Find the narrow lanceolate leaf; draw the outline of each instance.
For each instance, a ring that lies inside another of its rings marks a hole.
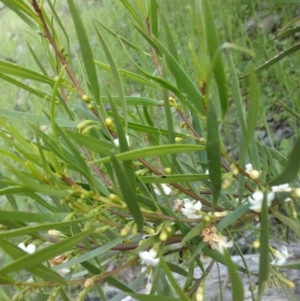
[[[66,284],[67,281],[63,278],[56,272],[45,266],[41,264],[37,264],[34,266],[31,265],[27,266],[27,270],[32,274],[46,280],[51,281],[57,281],[57,282]],[[0,239],[0,246],[5,252],[7,254],[12,258],[16,260],[12,263],[14,263],[21,260],[25,257],[31,256],[33,254],[28,254],[24,251],[18,247],[5,240],[1,238]],[[5,275],[6,273],[10,273],[14,271],[15,270],[6,270],[4,269],[6,268],[2,269],[0,275]]]
[[[211,183],[212,188],[213,204],[216,205],[217,203],[221,188],[221,153],[220,148],[219,127],[216,112],[214,106],[210,104],[208,113],[207,130],[207,152],[208,164],[209,176]]]
[[[38,222],[36,223],[51,221],[60,220],[66,217],[67,213],[56,213],[52,214],[40,213],[25,212],[19,211],[6,211],[2,210],[4,211],[0,211],[0,223],[4,221],[11,220],[21,222]]]
[[[1,0],[2,3],[6,5],[9,9],[13,11],[26,23],[31,27],[36,30],[37,28],[38,17],[37,16],[30,8],[27,4],[26,2],[18,0]]]
[[[205,0],[202,1],[203,5],[205,25],[207,41],[207,44],[210,56],[213,71],[216,82],[217,83],[221,107],[223,116],[225,115],[228,105],[228,98],[226,77],[222,54],[220,50],[220,44],[217,31],[214,20],[209,1]]]
[[[144,220],[139,205],[138,205],[135,187],[132,187],[132,185],[128,178],[128,176],[126,172],[119,162],[117,158],[114,153],[111,153],[111,158],[119,185],[123,196],[123,199],[126,203],[128,208],[138,227],[138,229],[142,229],[143,227]]]
[[[122,109],[122,113],[124,121],[125,132],[127,132],[127,122],[128,124],[127,115],[127,111],[126,100],[124,91],[119,72],[112,55],[101,33],[96,26],[96,31],[99,39],[101,43],[108,61],[110,65],[114,79],[115,85],[116,85],[116,89],[119,95],[121,105]]]
[[[294,45],[286,50],[281,52],[277,55],[275,56],[271,59],[255,69],[255,72],[259,72],[264,70],[271,66],[277,62],[281,60],[285,57],[299,50],[300,48],[300,43],[298,43]],[[242,79],[250,75],[250,73],[246,74],[239,78]]]
[[[81,51],[82,55],[82,58],[85,68],[90,84],[90,88],[96,100],[99,100],[100,96],[99,86],[98,82],[98,78],[94,62],[93,55],[89,40],[82,21],[73,0],[67,0],[75,27],[80,46]]]
[[[179,63],[170,52],[159,40],[154,37],[150,39],[147,34],[137,27],[135,27],[146,40],[149,44],[153,46],[165,55],[166,61],[168,66],[170,70],[174,76],[178,85],[178,88],[186,93],[189,97],[191,101],[197,109],[200,114],[205,115],[202,96],[199,90],[185,71]]]
[[[0,109],[0,116],[13,121],[16,121],[28,123],[29,122],[34,123],[38,122],[42,125],[51,125],[51,121],[45,116],[40,116],[36,114],[32,113],[15,111],[16,110]],[[56,118],[55,121],[60,127],[75,128],[77,127],[78,123],[79,122],[76,122],[60,118]]]
[[[94,151],[98,153],[103,156],[109,156],[112,148],[113,148],[112,144],[106,141],[101,140],[87,135],[83,135],[73,131],[67,131],[68,136],[75,141],[78,145],[83,146],[84,146],[90,150]]]
[[[52,85],[54,85],[55,81],[55,80],[51,78],[34,71],[10,62],[0,60],[0,71],[1,73],[8,74],[19,77],[29,79],[40,82]]]
[[[286,225],[288,227],[292,229],[299,238],[300,238],[300,224],[294,220],[286,216],[279,214],[275,212],[271,213],[280,221]]]
[[[207,179],[210,177],[206,174],[176,174],[178,175],[174,175],[154,176],[141,176],[140,179],[143,183],[160,183],[158,184],[167,183],[172,183],[183,182],[181,183],[187,182],[202,181]]]
[[[220,221],[217,225],[218,232],[220,232],[230,225],[232,224],[246,213],[249,211],[249,204],[244,204],[246,205],[239,206],[238,208],[231,212]]]
[[[243,136],[246,136],[246,125],[244,113],[244,109],[238,79],[232,57],[233,56],[229,55],[229,60],[231,71],[232,84],[232,88],[233,98],[236,105],[237,114],[238,120]]]
[[[259,90],[258,85],[257,78],[253,70],[253,68],[250,72],[249,82],[250,86],[250,90],[249,105],[247,120],[246,125],[247,123],[247,128],[246,135],[242,151],[240,157],[239,162],[242,166],[247,153],[253,139],[257,121],[258,117],[259,107]]]
[[[205,146],[201,145],[185,144],[173,144],[169,145],[165,145],[149,147],[143,149],[133,150],[129,150],[131,151],[121,153],[116,155],[116,157],[119,161],[134,160],[132,159],[151,157],[157,157],[170,154],[180,153],[184,153],[193,151],[197,151],[204,150]],[[93,161],[96,163],[107,163],[111,161],[111,157],[107,157],[97,160]]]
[[[150,3],[150,18],[151,34],[157,38],[158,38],[158,14],[157,10],[158,6],[156,2],[156,0],[151,0]]]
[[[225,248],[224,253],[225,262],[227,267],[230,280],[231,284],[232,298],[232,300],[237,301],[244,301],[244,287],[241,279],[237,271],[236,266],[233,262],[229,253]]]
[[[126,80],[132,81],[145,85],[159,89],[160,87],[156,84],[137,74],[123,69],[118,69],[118,71],[121,77]],[[95,65],[109,72],[113,71],[112,70],[110,66],[99,61],[95,60]],[[127,96],[126,99],[127,101]]]
[[[142,301],[181,301],[184,300],[180,298],[170,297],[163,295],[150,295],[134,293],[130,293],[128,294],[134,298],[134,299]],[[187,299],[185,300],[190,300],[188,299]]]
[[[300,135],[299,135],[293,148],[289,156],[288,161],[283,171],[278,176],[271,180],[268,184],[272,186],[274,185],[278,185],[286,183],[289,183],[294,180],[297,175],[298,172],[300,167],[300,157],[299,153],[300,147]]]
[[[0,270],[0,273],[3,274],[9,273],[17,271],[24,269],[28,269],[36,266],[68,251],[75,247],[79,243],[83,241],[87,236],[94,232],[94,229],[89,229],[73,236],[56,243],[52,244],[51,245],[37,251],[33,254],[27,254],[17,259]]]
[[[257,300],[261,301],[265,287],[266,284],[269,279],[269,218],[268,214],[267,197],[265,193],[262,206],[261,219],[261,224],[260,247],[260,253],[259,272],[258,295],[258,296]]]

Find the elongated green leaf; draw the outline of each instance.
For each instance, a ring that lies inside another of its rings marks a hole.
[[[66,217],[66,213],[58,213],[50,214],[40,213],[36,213],[17,211],[0,211],[0,222],[6,220],[11,220],[23,222],[45,222],[49,221],[60,220]]]
[[[280,31],[276,36],[276,39],[281,39],[291,35],[295,35],[293,34],[300,32],[300,26],[298,26],[285,30]]]
[[[1,2],[5,4],[9,9],[13,11],[27,24],[32,28],[36,30],[37,28],[38,17],[37,16],[29,7],[25,2],[18,0],[1,0]],[[34,19],[34,23],[33,21]]]
[[[164,28],[166,35],[167,42],[168,44],[168,48],[170,52],[177,61],[179,62],[180,60],[177,50],[177,48],[174,41],[172,34],[172,32],[169,26],[168,22],[165,17],[163,13],[161,12],[160,11],[161,18],[163,22]],[[156,38],[158,38],[157,35]]]
[[[232,224],[246,213],[249,211],[249,204],[245,204],[245,205],[240,206],[236,209],[223,218],[217,225],[218,232],[220,232],[230,225]]]
[[[51,124],[50,120],[45,116],[37,116],[39,115],[33,113],[23,112],[5,109],[0,109],[0,116],[7,118],[7,119],[17,121],[24,122],[29,123],[27,122],[36,123],[38,120],[40,124],[50,126]],[[76,128],[78,124],[78,122],[71,121],[66,119],[56,118],[55,120],[58,125],[62,127],[71,128]]]
[[[229,59],[231,71],[232,85],[233,83],[232,90],[233,88],[232,94],[233,92],[233,98],[235,102],[237,111],[238,122],[239,122],[244,138],[246,135],[246,124],[245,120],[244,111],[241,94],[238,80],[235,67],[231,55],[229,55]]]
[[[258,85],[257,78],[253,70],[250,73],[249,81],[250,87],[249,107],[247,119],[247,130],[245,139],[242,151],[240,157],[239,161],[240,165],[243,165],[244,160],[246,157],[249,148],[253,139],[257,121],[258,117],[259,107],[259,90]]]
[[[137,158],[154,157],[160,156],[177,153],[183,152],[183,153],[187,152],[203,150],[206,148],[202,145],[182,144],[173,144],[171,145],[165,145],[149,147],[143,149],[133,150],[129,150],[131,151],[121,153],[116,155],[117,160],[122,161],[137,159]],[[95,162],[102,163],[107,163],[111,161],[111,158],[107,157],[97,160],[93,161]]]
[[[202,229],[205,227],[203,223],[200,223],[185,235],[181,242],[181,245],[183,245],[188,241],[189,241],[193,238],[200,235]]]
[[[129,96],[131,97],[125,97],[127,105],[138,105],[157,106],[163,106],[164,102],[163,100],[156,100],[151,98],[143,97],[133,97]],[[110,97],[102,96],[101,95],[101,100],[105,103],[109,103],[109,99],[111,98],[111,99],[114,103],[119,104],[121,103],[120,98],[121,97],[115,96]]]
[[[271,180],[268,184],[272,186],[273,185],[278,185],[292,182],[295,178],[296,177],[300,167],[300,158],[299,154],[300,146],[300,134],[289,156],[288,161],[283,171],[279,175],[272,179]]]
[[[73,0],[67,0],[74,24],[79,42],[82,55],[82,58],[85,68],[90,84],[90,88],[96,100],[100,100],[100,93],[97,74],[94,62],[93,55],[89,39],[86,32],[82,21]]]
[[[142,176],[141,175],[140,180],[145,183],[160,183],[158,184],[167,183],[185,182],[202,181],[207,179],[210,177],[206,174],[177,174],[175,175],[153,176]]]
[[[128,122],[127,109],[126,100],[124,91],[119,72],[112,55],[101,33],[96,26],[96,31],[99,39],[101,43],[108,61],[110,65],[117,91],[118,91],[120,102],[122,109],[122,114],[123,116],[124,122],[125,134],[127,131]]]
[[[0,232],[0,236],[1,238],[10,237],[14,237],[23,235],[27,235],[35,233],[42,231],[50,230],[54,228],[57,229],[65,228],[71,225],[77,224],[86,220],[91,219],[91,217],[87,217],[85,218],[77,219],[64,222],[60,222],[40,224],[35,226],[32,225],[28,227],[25,227],[7,231],[3,232]]]
[[[49,100],[51,97],[50,95],[42,91],[37,88],[33,88],[28,85],[27,85],[22,82],[5,75],[6,74],[0,73],[0,78],[1,78],[6,81],[27,91],[43,99],[45,99]]]
[[[2,268],[0,272],[4,274],[9,273],[16,271],[33,267],[63,253],[69,251],[73,248],[79,243],[83,241],[89,234],[93,233],[94,229],[92,228],[75,235],[74,236],[53,244],[35,252],[34,254],[29,254],[25,255],[11,263]]]
[[[114,146],[110,143],[106,141],[102,140],[89,136],[80,134],[76,132],[72,131],[67,131],[68,136],[73,139],[76,143],[100,154],[105,156],[109,156],[111,151]]]
[[[217,116],[213,105],[210,104],[208,113],[207,130],[207,153],[208,163],[209,177],[211,182],[212,188],[213,201],[213,205],[217,204],[221,188],[221,154],[220,147],[219,128]]]
[[[100,247],[93,250],[87,252],[82,255],[78,256],[63,263],[52,268],[55,270],[59,270],[63,268],[67,268],[72,266],[75,265],[80,264],[84,262],[99,256],[108,252],[109,251],[114,247],[120,244],[121,244],[124,239],[124,237],[120,237],[108,242],[104,245]]]
[[[75,146],[71,141],[64,131],[57,126],[57,129],[59,133],[62,137],[68,146],[74,157],[75,161],[72,165],[74,165],[74,163],[76,163],[76,167],[79,167],[85,175],[87,179],[89,182],[89,184],[95,187],[95,181],[87,164],[83,158],[81,154]]]
[[[233,262],[229,253],[225,248],[224,253],[225,262],[227,267],[230,280],[231,284],[232,298],[233,301],[244,301],[244,289],[242,281],[237,271],[236,266]]]
[[[161,42],[154,37],[152,37],[152,40],[140,29],[137,26],[136,28],[140,33],[150,44],[154,44],[155,47],[159,49],[159,51],[165,55],[167,64],[175,78],[178,84],[180,90],[184,91],[189,97],[191,101],[197,109],[199,113],[203,115],[205,114],[204,109],[202,96],[199,90],[185,71],[179,63],[173,56],[164,46]]]
[[[6,61],[4,61],[0,60],[0,72],[2,73],[29,79],[40,82],[52,85],[54,85],[55,81],[55,80],[51,78],[36,72],[32,70],[13,63]]]
[[[132,16],[139,26],[143,27],[143,25],[144,25],[142,20],[140,19],[135,10],[127,0],[121,0],[122,3],[128,11]]]
[[[133,49],[137,52],[140,53],[148,58],[152,57],[151,56],[151,54],[150,54],[134,44],[130,42],[126,39],[125,38],[120,36],[109,28],[102,22],[98,19],[96,17],[96,19],[103,28],[113,36],[118,39],[121,43],[123,43]]]
[[[286,50],[281,52],[265,63],[260,66],[256,68],[255,67],[255,72],[259,72],[266,69],[271,66],[277,62],[281,60],[285,57],[299,50],[300,48],[300,43],[297,43]],[[240,79],[242,79],[250,75],[250,73],[249,73],[240,77]]]
[[[209,52],[212,65],[213,71],[218,88],[221,108],[222,108],[222,115],[224,116],[226,112],[228,105],[228,98],[226,77],[224,65],[222,57],[222,54],[220,50],[220,44],[217,31],[214,20],[209,1],[203,0],[203,6],[205,25],[207,40],[207,44]]]
[[[169,281],[175,290],[180,299],[176,299],[177,301],[179,300],[184,301],[188,301],[190,300],[185,294],[175,278],[174,277],[169,267],[165,261],[163,256],[161,256],[160,259],[160,263],[161,267],[169,280]],[[159,300],[163,300],[166,298],[172,298],[170,297],[163,297],[163,299],[157,299]],[[153,297],[153,295],[150,296]],[[174,300],[173,297],[172,300]]]
[[[300,114],[297,113],[297,111],[296,113],[294,109],[290,107],[286,104],[283,102],[279,100],[278,102],[283,106],[286,111],[287,111],[292,115],[298,120],[299,123],[300,120]]]
[[[142,229],[143,227],[144,220],[142,214],[142,213],[138,204],[135,189],[134,191],[135,187],[132,187],[132,183],[128,180],[128,175],[124,169],[122,167],[118,161],[117,157],[112,152],[111,157],[112,163],[113,163],[116,174],[118,181],[123,197],[123,199],[126,203],[130,212],[134,219],[138,227],[138,229]]]
[[[159,89],[160,87],[154,83],[141,76],[129,71],[122,69],[118,69],[118,71],[120,75],[123,79],[136,82],[145,85]],[[95,60],[95,64],[100,67],[100,68],[105,70],[111,72],[111,68],[110,66],[99,61]],[[127,101],[127,98],[126,99]]]
[[[286,216],[279,214],[275,212],[271,213],[279,220],[283,223],[288,227],[292,229],[299,238],[300,238],[300,224],[297,222]]]
[[[54,271],[41,264],[36,264],[35,266],[29,265],[26,267],[30,273],[31,272],[34,275],[38,276],[46,280],[55,281],[66,284],[68,282],[67,281]],[[26,252],[14,245],[1,238],[0,239],[0,246],[5,252],[7,254],[12,258],[16,260],[12,263],[12,264],[21,260],[22,262],[22,258],[27,257],[33,255],[31,254],[26,254]],[[6,273],[10,273],[14,271],[12,270],[5,271],[4,267],[4,272],[0,274],[4,275]]]
[[[156,0],[151,0],[150,3],[150,18],[151,34],[157,38],[158,38],[158,14],[157,10],[158,6],[156,2]]]
[[[166,296],[164,295],[150,295],[134,293],[127,293],[135,299],[142,301],[175,301],[190,300],[188,299],[184,299]]]
[[[267,198],[266,194],[264,194],[264,198],[262,206],[261,219],[261,224],[260,247],[260,251],[259,272],[258,295],[258,296],[257,300],[261,301],[265,287],[266,284],[269,279],[269,225],[270,227],[268,213]]]

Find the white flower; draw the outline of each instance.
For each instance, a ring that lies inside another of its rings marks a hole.
[[[172,190],[171,190],[170,186],[169,188],[166,184],[161,184],[161,187],[165,194],[166,195],[170,195]],[[161,195],[160,191],[155,185],[154,187],[154,191],[156,195]]]
[[[146,294],[150,294],[152,288],[152,284],[153,283],[149,282],[147,283],[145,289],[146,287]]]
[[[35,252],[36,248],[37,247],[33,244],[29,244],[28,246],[25,246],[23,242],[19,244],[18,247],[24,251],[29,254],[33,254]]]
[[[214,243],[214,248],[218,250],[222,253],[223,253],[224,249],[225,249],[229,248],[233,246],[233,241],[228,241],[228,238],[225,236],[221,236],[219,240],[218,241]]]
[[[198,200],[195,204],[187,199],[184,199],[185,205],[184,203],[184,207],[181,210],[182,214],[186,216],[188,218],[194,219],[199,218],[203,217],[202,216],[199,211],[200,211],[202,207],[202,203],[199,201]]]
[[[289,184],[285,183],[287,184],[283,184],[276,186],[272,186],[271,189],[273,192],[287,192],[291,191],[291,186],[290,188]],[[286,202],[287,202],[291,201],[291,197],[290,199],[289,197],[284,200]]]
[[[252,194],[252,195],[248,197],[248,202],[252,205],[248,208],[256,212],[261,212],[263,199],[264,199],[264,195],[262,191],[257,191]],[[273,200],[274,200],[275,196],[274,192],[271,192],[267,194],[267,206],[270,207]]]
[[[247,164],[246,164],[245,168],[246,166],[245,170],[247,174],[248,173],[249,174],[252,170],[253,172],[253,167],[251,163]]]
[[[117,138],[115,139],[113,140],[115,141],[113,141],[115,145],[115,146],[119,147],[120,143],[119,145],[119,139]],[[127,142],[128,146],[130,146],[130,137],[127,135],[125,135]]]
[[[289,256],[287,248],[283,245],[281,247],[281,252],[277,250],[274,251],[273,254],[275,258],[271,263],[273,265],[283,265],[285,263]]]
[[[157,251],[153,249],[148,250],[150,251],[145,251],[139,252],[139,256],[142,261],[142,264],[149,266],[157,266],[159,262],[159,258],[156,258],[157,254]]]

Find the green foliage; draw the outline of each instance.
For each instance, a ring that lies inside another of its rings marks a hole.
[[[157,0],[119,2],[133,22],[126,22],[134,36],[120,33],[92,15],[85,16],[75,0],[64,1],[69,14],[62,17],[62,4],[57,1],[1,1],[33,30],[32,34],[39,42],[40,56],[29,40],[26,45],[36,67],[0,60],[0,82],[21,89],[40,102],[33,113],[0,108],[0,150],[2,167],[0,181],[1,208],[0,217],[0,245],[3,255],[0,271],[0,285],[8,287],[13,300],[39,299],[66,300],[82,300],[89,294],[105,297],[103,281],[121,291],[112,300],[121,300],[127,293],[139,300],[205,300],[205,279],[217,262],[226,265],[232,286],[232,300],[244,300],[244,285],[240,277],[241,273],[251,274],[240,248],[240,238],[247,235],[249,243],[259,244],[258,292],[255,300],[262,300],[266,285],[279,283],[287,289],[292,283],[282,275],[278,267],[299,269],[300,264],[283,265],[269,242],[272,232],[269,226],[272,216],[299,236],[299,224],[297,216],[299,198],[300,134],[286,156],[272,145],[268,148],[257,137],[264,92],[260,90],[260,73],[299,49],[299,44],[294,45],[255,69],[252,63],[243,71],[236,61],[236,52],[254,56],[252,51],[234,40],[221,44],[219,26],[214,14],[213,4],[206,0],[190,1],[184,17],[191,20],[190,34],[184,41],[189,54],[182,57],[178,44],[178,29],[163,8],[168,5]],[[119,273],[134,266],[140,260],[147,270],[131,281],[125,281]],[[277,38],[282,39],[300,31],[295,18],[277,34]],[[299,123],[299,115],[283,102],[279,102],[294,121]],[[245,263],[238,266],[230,256],[239,253]],[[232,20],[227,22],[229,36],[233,38]],[[75,37],[68,31],[67,22],[73,23]],[[249,75],[249,80],[238,81],[239,73]],[[203,273],[199,280],[194,277],[195,268]],[[255,227],[259,218],[261,228]],[[208,264],[201,254],[210,259]],[[120,56],[126,64],[120,64]]]

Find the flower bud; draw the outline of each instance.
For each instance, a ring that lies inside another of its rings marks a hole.
[[[172,170],[172,169],[168,167],[164,169],[165,174],[171,174]]]
[[[94,280],[91,278],[87,278],[84,283],[84,287],[87,288],[89,288],[93,286],[94,284]]]
[[[231,164],[230,169],[233,175],[235,175],[235,176],[239,174],[239,171],[237,167],[233,164]]]
[[[249,172],[249,175],[250,179],[255,180],[259,179],[260,175],[260,172],[256,170],[253,170]]]
[[[162,230],[159,236],[159,239],[162,241],[166,241],[168,237],[167,233],[164,229],[163,232]]]
[[[91,102],[90,101],[89,97],[85,94],[82,96],[82,100],[87,103]]]
[[[260,241],[259,240],[255,240],[253,243],[253,247],[256,249],[258,249],[260,246]]]
[[[300,188],[295,188],[292,192],[292,197],[296,198],[300,198]]]
[[[208,223],[209,222],[211,221],[211,218],[207,215],[204,216],[204,221]]]
[[[128,224],[127,224],[121,229],[120,234],[122,236],[124,236],[129,235],[127,234],[131,231],[132,227],[132,224],[130,223]]]
[[[49,230],[48,231],[48,235],[52,236],[57,237],[61,236],[62,233],[60,231],[53,229]]]

